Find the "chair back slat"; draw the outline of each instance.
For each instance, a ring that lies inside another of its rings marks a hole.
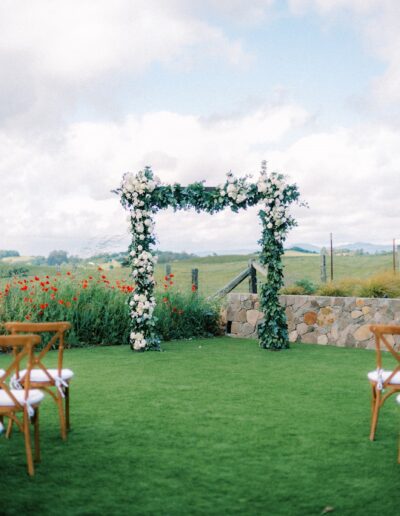
[[[60,322],[40,323],[10,322],[4,323],[4,327],[13,335],[24,333],[31,333],[38,334],[50,332],[54,334],[49,341],[38,354],[34,358],[33,364],[43,370],[51,382],[53,380],[42,362],[42,360],[47,353],[53,346],[57,346],[58,352],[57,368],[59,377],[61,375],[63,363],[64,341],[64,333],[71,328],[71,323],[64,321]]]
[[[19,370],[21,366],[21,362],[26,359],[26,367],[28,374],[25,375],[23,386],[24,390],[24,399],[27,400],[29,396],[30,384],[30,372],[33,367],[33,348],[41,342],[41,337],[38,335],[16,335],[0,336],[0,348],[13,350],[12,361],[7,368],[4,373],[0,378],[0,389],[6,392],[7,396],[11,399],[15,406],[19,410],[23,410],[24,406],[19,402],[13,394],[7,382],[15,372]]]
[[[382,369],[382,350],[385,350],[389,352],[393,358],[397,361],[397,365],[393,369],[389,377],[383,382],[383,387],[389,384],[396,374],[400,372],[400,352],[396,350],[392,344],[388,340],[386,336],[389,335],[400,335],[400,326],[390,325],[371,325],[369,328],[375,337],[376,357],[376,363],[378,369]]]

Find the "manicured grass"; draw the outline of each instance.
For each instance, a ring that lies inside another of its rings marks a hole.
[[[26,476],[22,437],[16,432],[10,443],[1,437],[1,466],[2,494],[0,500],[0,514],[145,514],[186,515],[190,514],[297,515],[318,515],[329,505],[339,515],[394,514],[398,512],[400,467],[396,462],[399,416],[392,397],[382,411],[376,442],[369,442],[370,392],[365,373],[374,367],[374,353],[362,350],[296,344],[291,350],[274,353],[259,349],[256,341],[219,339],[174,342],[164,345],[165,352],[134,354],[126,347],[75,349],[66,352],[65,361],[77,373],[71,389],[72,431],[66,444],[59,437],[55,406],[47,399],[41,409],[42,461],[33,480]],[[7,361],[3,355],[0,366]]]

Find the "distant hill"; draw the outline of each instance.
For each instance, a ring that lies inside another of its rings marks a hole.
[[[9,264],[22,263],[27,264],[31,263],[34,258],[34,256],[12,256],[8,257],[0,258],[0,262]]]
[[[305,252],[318,253],[320,252],[321,247],[316,246],[316,245],[304,243],[296,243],[291,246],[288,250],[297,250],[301,249],[301,252]]]
[[[214,256],[222,256],[247,255],[251,255],[255,254],[260,251],[258,250],[246,248],[241,248],[243,249],[226,250],[206,251],[202,251],[196,252],[196,255],[201,257]]]
[[[362,250],[366,253],[373,254],[384,252],[389,252],[393,249],[391,245],[384,245],[374,244],[362,242],[358,242],[350,244],[345,244],[338,246],[334,246],[336,250],[339,249],[346,249],[352,251]]]
[[[302,254],[318,254],[318,252],[316,251],[305,249],[301,247],[297,246],[293,246],[285,250],[285,254],[290,251]]]

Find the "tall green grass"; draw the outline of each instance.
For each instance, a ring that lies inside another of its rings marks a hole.
[[[78,277],[70,272],[60,273],[27,279],[17,277],[5,284],[4,290],[0,292],[0,322],[13,321],[47,322],[54,321],[69,321],[73,326],[68,335],[68,345],[72,347],[95,345],[128,344],[130,331],[130,315],[128,302],[134,287],[125,280],[109,279],[109,275],[100,269],[85,277]],[[162,340],[166,340],[214,335],[219,332],[219,310],[217,305],[192,292],[182,293],[173,290],[169,284],[168,290],[157,294],[158,302],[155,314],[157,321],[157,330]]]
[[[298,281],[293,285],[285,287],[281,290],[281,294],[296,295],[310,295],[346,297],[350,296],[370,298],[400,298],[400,275],[387,271],[388,272],[377,273],[366,279],[347,278],[336,281],[329,282],[325,284],[315,285],[313,289],[311,287],[312,284],[306,280],[302,282]]]

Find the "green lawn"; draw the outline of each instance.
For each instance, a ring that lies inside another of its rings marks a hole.
[[[383,409],[376,443],[369,442],[369,389],[365,373],[374,366],[374,353],[362,350],[296,344],[291,350],[274,353],[259,349],[256,341],[220,338],[164,344],[164,353],[133,354],[127,347],[117,347],[69,350],[65,357],[66,365],[74,369],[76,376],[71,389],[72,431],[66,444],[59,437],[55,406],[47,399],[41,411],[42,461],[33,480],[26,476],[22,437],[16,432],[10,442],[1,437],[1,514],[186,515],[190,514],[295,515],[319,515],[328,505],[339,515],[394,514],[398,513],[400,468],[396,463],[399,410],[392,397]],[[0,366],[7,360],[2,356]]]

